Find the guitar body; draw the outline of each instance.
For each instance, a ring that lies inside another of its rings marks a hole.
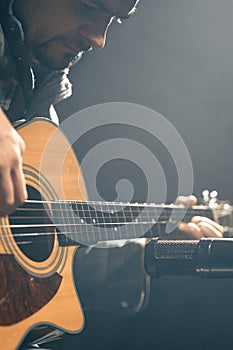
[[[196,214],[211,217],[213,211],[207,206],[198,206],[188,209],[183,206],[130,203],[102,202],[97,202],[97,206],[88,203],[85,186],[79,165],[75,155],[68,141],[58,127],[46,119],[39,118],[20,127],[18,131],[26,143],[26,151],[23,158],[23,169],[26,181],[29,199],[11,215],[0,218],[0,350],[15,350],[19,348],[26,335],[34,328],[38,326],[47,326],[71,333],[78,333],[84,328],[84,317],[75,286],[72,267],[74,254],[80,241],[92,245],[97,242],[120,239],[136,239],[140,237],[164,237],[161,228],[168,224],[172,212],[173,218],[177,223],[181,220],[188,221]],[[145,239],[140,250],[143,277],[144,275],[144,249]],[[138,305],[142,305],[142,294],[140,289]],[[144,279],[143,280],[143,290],[145,290]],[[170,238],[168,233],[166,239]]]
[[[43,214],[45,222],[49,222],[49,206],[43,208],[41,204],[33,209],[25,207],[9,216],[1,218],[0,237],[0,348],[6,350],[13,350],[18,349],[26,334],[34,327],[42,324],[58,328],[71,333],[77,333],[81,331],[84,325],[84,318],[81,306],[76,291],[73,278],[72,265],[74,253],[77,248],[73,246],[60,246],[57,233],[54,228],[48,232],[44,226],[40,228],[40,238],[35,238],[35,244],[26,244],[33,234],[33,224],[30,232],[22,227],[15,231],[14,226],[20,222],[35,223],[34,212],[38,218]],[[65,200],[87,200],[85,187],[77,160],[65,137],[53,123],[44,119],[38,119],[21,127],[18,131],[26,143],[26,150],[23,160],[23,167],[30,199],[36,200],[53,201],[58,199]],[[39,232],[36,227],[35,233]]]

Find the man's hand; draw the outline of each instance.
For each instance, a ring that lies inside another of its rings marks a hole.
[[[20,136],[12,126],[8,119],[0,108],[0,216],[6,215],[12,212],[21,204],[26,200],[27,196],[25,181],[22,168],[22,156],[25,149],[25,145],[23,140]]]
[[[205,217],[195,216],[194,216],[191,221],[192,222],[187,223],[181,222],[178,227],[180,231],[186,234],[188,239],[189,238],[194,239],[199,239],[203,237],[211,237],[222,238],[223,236],[223,228],[217,223]],[[176,204],[182,204],[187,205],[191,207],[197,203],[197,198],[194,196],[191,196],[187,197],[178,197],[175,203]]]

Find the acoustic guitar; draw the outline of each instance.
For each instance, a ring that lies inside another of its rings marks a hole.
[[[182,206],[168,205],[161,206],[154,204],[96,202],[88,201],[84,182],[78,162],[75,155],[66,138],[56,125],[45,119],[39,118],[22,126],[17,130],[26,143],[26,150],[23,160],[23,168],[29,196],[28,200],[12,214],[1,218],[0,231],[0,349],[5,350],[14,350],[19,348],[23,340],[30,330],[39,325],[45,325],[55,327],[69,333],[78,333],[84,328],[84,317],[82,309],[73,279],[72,262],[75,251],[81,244],[92,245],[96,242],[118,239],[129,239],[143,237],[160,236],[162,228],[170,219],[172,213],[173,221],[177,214],[177,223],[181,217],[187,220],[194,215],[201,215],[213,217],[212,210],[205,206],[195,206],[184,215]]]

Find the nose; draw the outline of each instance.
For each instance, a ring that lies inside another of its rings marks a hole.
[[[103,28],[102,29],[98,28],[93,28],[87,25],[82,25],[84,26],[80,27],[80,31],[81,36],[90,43],[92,49],[102,49],[105,45],[106,37],[108,26],[106,26]]]

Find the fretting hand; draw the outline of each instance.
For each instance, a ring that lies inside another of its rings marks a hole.
[[[187,238],[188,239],[199,239],[203,237],[211,237],[222,238],[223,236],[223,230],[222,226],[210,219],[205,217],[198,216],[194,216],[191,220],[191,222],[187,223],[181,222],[178,227],[180,232],[182,232],[182,239],[184,233]],[[176,199],[175,204],[183,204],[187,206],[191,207],[197,203],[197,199],[195,196],[191,195],[192,196],[185,197],[181,196]]]

